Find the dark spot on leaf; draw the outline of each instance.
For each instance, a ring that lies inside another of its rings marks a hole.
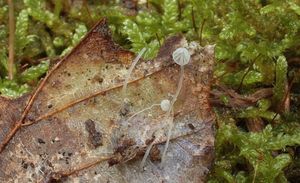
[[[117,158],[112,158],[108,160],[108,164],[110,168],[112,166],[120,163],[120,160]]]
[[[63,182],[66,177],[63,177],[60,173],[50,172],[52,173],[48,173],[44,178],[42,182],[45,183],[58,183]]]
[[[125,150],[131,146],[135,145],[136,144],[134,140],[132,139],[128,139],[124,138],[126,139],[122,139],[118,144],[117,148],[115,149],[115,153],[120,153],[122,154]]]
[[[191,130],[194,130],[195,128],[193,124],[189,123],[188,126]]]
[[[28,163],[26,163],[23,159],[21,163],[22,168],[27,169],[28,167]]]
[[[35,166],[32,162],[29,164],[31,168],[35,168]]]
[[[96,148],[103,145],[103,140],[101,132],[98,132],[95,127],[95,123],[94,121],[89,119],[85,123],[85,127],[89,134],[89,140],[91,144],[92,144],[94,148]]]
[[[103,78],[97,75],[93,77],[91,81],[93,83],[97,83],[101,84],[104,80]]]
[[[32,115],[28,115],[27,118],[29,121],[34,121],[34,117]]]
[[[127,102],[125,102],[121,108],[120,111],[120,116],[127,116],[125,115],[129,114],[131,105],[131,103]]]
[[[46,143],[43,139],[39,138],[37,140],[39,144],[45,144]]]
[[[153,146],[153,147],[150,152],[150,159],[153,161],[160,161],[161,159],[160,155],[160,151],[157,146]]]

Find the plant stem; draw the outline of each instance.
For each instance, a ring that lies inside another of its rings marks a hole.
[[[257,56],[256,56],[249,66],[248,65],[247,70],[243,76],[239,85],[238,89],[236,90],[241,90],[244,80],[247,75],[251,70],[251,69],[254,65],[256,61],[260,55],[259,55]]]
[[[197,29],[195,20],[195,16],[193,6],[192,8],[192,23],[195,33],[197,33]]]
[[[177,0],[178,8],[179,13],[178,16],[178,20],[181,20],[182,16],[182,6],[180,0]]]
[[[202,38],[203,30],[206,20],[207,19],[203,19],[200,29],[199,42],[201,46],[202,44]]]
[[[13,2],[12,0],[8,0],[9,12],[9,52],[8,69],[8,76],[11,81],[13,78],[14,59],[14,33],[15,29],[14,20],[14,7]]]

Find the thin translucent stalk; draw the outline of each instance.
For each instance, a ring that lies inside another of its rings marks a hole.
[[[179,95],[183,84],[184,74],[184,66],[180,66],[180,76],[178,84],[177,89],[173,98],[171,102],[171,104],[170,108],[168,112],[168,115],[171,113],[173,106],[177,100],[177,99]]]
[[[127,95],[126,94],[127,87],[128,83],[129,80],[132,72],[138,62],[146,50],[146,48],[143,48],[139,53],[135,59],[134,59],[132,64],[129,69],[126,76],[122,90],[122,95],[124,100],[125,99]]]
[[[165,162],[167,152],[170,140],[172,134],[173,126],[174,122],[173,124],[173,120],[174,120],[173,115],[170,120],[168,125],[168,129],[167,138],[164,150],[162,155],[161,162],[161,168],[162,168]]]
[[[173,106],[176,101],[178,96],[179,96],[183,83],[184,75],[184,66],[180,66],[180,78],[179,80],[177,89],[175,94],[172,100],[170,108],[167,114],[167,118],[171,117],[171,121],[170,119],[168,126],[169,124],[167,138],[165,147],[163,152],[162,157],[161,165],[163,166],[164,164],[167,151],[169,144],[170,139],[172,134],[173,124],[173,120],[174,120],[173,115],[171,115],[172,110],[173,112]]]
[[[155,142],[155,140],[153,140],[153,142],[148,146],[146,151],[141,162],[140,167],[143,172],[144,166],[146,161],[148,156],[149,156],[151,150]]]

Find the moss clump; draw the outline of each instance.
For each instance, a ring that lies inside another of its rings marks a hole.
[[[1,18],[0,25],[0,79],[0,89],[1,95],[12,97],[18,97],[30,91],[36,84],[40,77],[45,74],[49,67],[50,59],[56,56],[65,54],[84,36],[87,31],[86,25],[80,21],[68,16],[61,16],[62,12],[62,6],[66,7],[69,5],[60,1],[56,1],[50,2],[42,0],[34,0],[14,1],[15,13],[15,39],[14,43],[15,47],[14,54],[15,54],[14,77],[13,81],[8,79],[8,35],[9,29],[7,25],[8,15],[8,6],[4,0],[0,0],[1,7],[0,14]]]

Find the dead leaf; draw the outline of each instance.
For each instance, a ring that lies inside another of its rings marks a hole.
[[[213,123],[214,117],[208,101],[214,61],[212,45],[202,48],[194,44],[191,63],[185,67],[185,71],[183,88],[174,107],[174,126],[164,168],[159,167],[159,160],[166,140],[167,128],[164,112],[159,107],[155,107],[136,116],[130,120],[126,120],[135,113],[154,104],[159,104],[161,100],[169,98],[176,90],[179,77],[179,67],[172,62],[171,54],[177,47],[189,46],[182,36],[176,36],[168,39],[155,60],[141,62],[135,68],[128,85],[127,96],[130,101],[127,114],[119,114],[123,102],[122,87],[128,68],[133,57],[133,53],[123,50],[112,41],[106,20],[102,20],[96,25],[73,51],[54,66],[33,93],[16,100],[0,99],[1,128],[0,135],[1,148],[0,161],[0,180],[4,182],[50,182],[54,180],[62,180],[66,182],[146,182],[203,182],[213,161],[214,140]],[[144,172],[140,168],[141,159],[147,147],[155,139],[155,144],[146,163]]]

